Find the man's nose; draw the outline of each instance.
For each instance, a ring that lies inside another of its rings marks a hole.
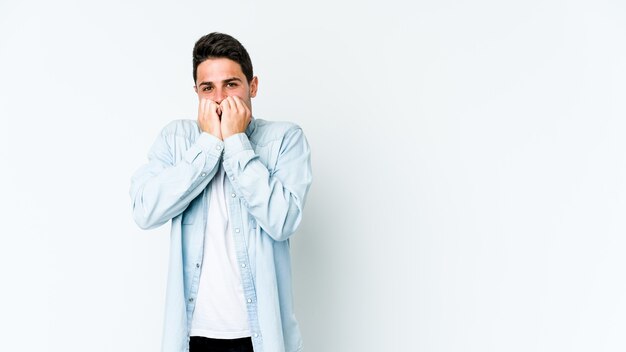
[[[215,93],[214,97],[214,101],[219,105],[222,101],[222,100],[226,98],[227,96],[224,92],[220,90],[216,90]]]

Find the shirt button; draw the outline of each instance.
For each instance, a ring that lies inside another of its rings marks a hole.
[[[252,300],[251,299],[247,299],[247,300],[248,303],[252,303]]]
[[[236,233],[239,233],[240,231],[239,227],[238,229],[237,227],[235,230]]]
[[[254,337],[257,338],[258,337],[258,333],[254,333]]]
[[[196,268],[199,268],[200,266],[200,265],[198,262],[196,265]]]
[[[217,145],[216,148],[217,150],[221,150],[223,148],[219,145]]]
[[[207,174],[203,172],[201,175],[203,177],[207,176],[205,175]]]
[[[245,268],[246,266],[245,262],[244,264],[243,262],[241,265],[242,268]]]
[[[233,192],[231,195],[232,198],[235,198],[236,196]]]
[[[194,299],[193,298],[189,298],[189,302],[193,302]]]

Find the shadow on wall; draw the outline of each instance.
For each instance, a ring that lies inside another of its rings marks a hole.
[[[326,345],[323,341],[332,341],[331,336],[342,330],[335,325],[340,321],[342,310],[338,302],[337,290],[341,290],[341,283],[345,278],[340,270],[342,261],[347,259],[340,256],[346,236],[341,234],[341,226],[337,202],[330,201],[322,194],[333,194],[328,192],[323,193],[321,187],[316,187],[315,181],[305,205],[303,222],[291,241],[293,272],[293,287],[295,298],[295,311],[302,330],[304,342],[307,350],[324,350]],[[320,335],[328,338],[320,339]]]

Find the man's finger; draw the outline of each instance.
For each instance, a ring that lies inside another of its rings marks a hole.
[[[210,101],[207,99],[203,99],[202,102],[202,114],[203,118],[207,118],[206,117],[209,113],[210,105]]]
[[[230,100],[229,102],[229,97],[226,98],[221,101],[220,106],[223,112],[224,111],[229,112],[231,109]]]
[[[213,101],[211,101],[210,109],[211,115],[211,116],[215,116],[215,118],[219,118],[221,115],[220,105]]]
[[[236,105],[237,111],[243,113],[248,111],[247,106],[242,99],[237,96],[234,96],[233,99],[234,104]]]

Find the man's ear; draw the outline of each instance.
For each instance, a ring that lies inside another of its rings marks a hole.
[[[258,77],[256,76],[254,76],[250,83],[250,97],[252,98],[256,96],[258,88]]]
[[[195,93],[196,91],[196,95],[198,93],[197,90],[197,86],[195,85],[193,86]]]

